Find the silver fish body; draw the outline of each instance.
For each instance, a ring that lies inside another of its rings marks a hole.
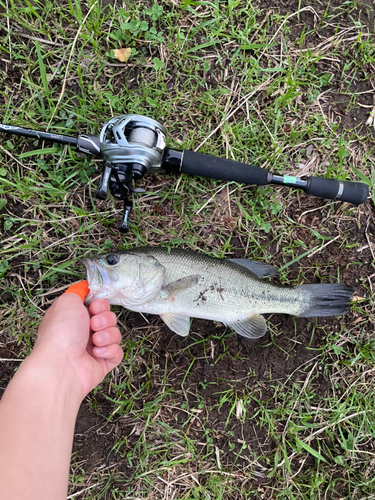
[[[260,278],[276,274],[274,267],[255,262],[239,259],[232,260],[215,258],[196,252],[179,249],[168,249],[155,247],[140,247],[126,251],[101,255],[94,259],[84,260],[87,270],[90,292],[86,300],[87,305],[97,298],[105,298],[111,304],[121,305],[134,311],[159,315],[172,331],[184,336],[189,333],[191,317],[219,321],[233,329],[238,333],[248,338],[257,338],[263,336],[267,329],[262,313],[285,313],[301,317],[320,316],[331,316],[345,313],[350,307],[350,300],[353,290],[345,285],[304,285],[293,288],[274,285]]]

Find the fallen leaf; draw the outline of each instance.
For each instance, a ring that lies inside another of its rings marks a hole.
[[[236,218],[232,216],[233,217],[227,216],[222,216],[220,219],[224,226],[229,229],[234,229],[234,228],[236,225]]]
[[[126,62],[128,61],[131,54],[131,48],[122,48],[120,49],[116,49],[112,52],[114,52],[115,59],[116,58],[121,62]]]
[[[153,206],[153,212],[157,215],[164,216],[166,215],[166,211],[163,206],[159,204],[159,205],[155,203]]]
[[[80,227],[80,225],[78,221],[73,216],[70,220],[72,226],[75,231],[78,231]]]

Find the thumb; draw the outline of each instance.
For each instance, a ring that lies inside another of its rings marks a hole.
[[[87,281],[82,281],[71,286],[56,300],[47,312],[44,317],[39,328],[37,344],[44,339],[48,339],[59,342],[64,345],[71,339],[79,340],[85,342],[86,337],[89,333],[89,315],[88,310],[83,304],[85,296],[89,293],[88,285]]]
[[[72,293],[78,295],[81,299],[83,303],[85,298],[89,293],[89,289],[88,282],[87,280],[83,280],[70,286],[63,294],[67,294]]]

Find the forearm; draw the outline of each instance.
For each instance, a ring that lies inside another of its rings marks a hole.
[[[75,421],[81,401],[104,377],[111,369],[120,363],[123,353],[119,345],[121,336],[116,324],[116,317],[110,310],[108,302],[101,300],[93,302],[88,309],[82,305],[82,298],[71,292],[58,298],[47,312],[39,328],[37,341],[32,354],[23,363],[6,390],[0,402],[0,500],[66,500],[69,468]]]
[[[81,393],[74,373],[63,359],[45,362],[45,357],[32,354],[21,366],[6,390],[0,402],[0,499],[16,498],[22,500],[66,499],[69,468],[75,421],[81,400]]]

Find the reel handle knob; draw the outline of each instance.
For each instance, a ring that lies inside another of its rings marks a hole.
[[[111,176],[113,167],[111,164],[107,163],[103,166],[101,177],[95,195],[95,197],[99,199],[104,200],[107,198],[109,187],[109,183],[111,179]]]
[[[129,230],[128,223],[130,215],[132,208],[132,204],[129,200],[125,200],[124,206],[124,210],[122,220],[119,226],[119,231],[122,233],[127,233]]]

